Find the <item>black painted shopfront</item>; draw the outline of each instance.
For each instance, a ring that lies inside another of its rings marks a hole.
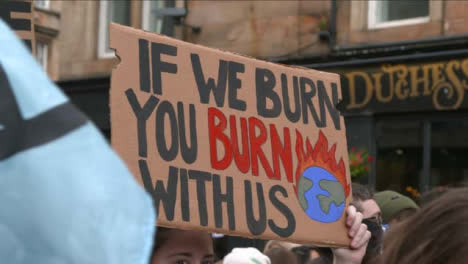
[[[341,73],[343,100],[339,106],[346,120],[349,149],[353,147],[367,151],[374,157],[368,177],[360,180],[379,190],[392,189],[417,198],[414,191],[409,194],[408,189],[417,190],[416,195],[437,186],[457,185],[468,181],[468,56],[439,56],[435,54],[424,58],[359,65],[322,69]]]

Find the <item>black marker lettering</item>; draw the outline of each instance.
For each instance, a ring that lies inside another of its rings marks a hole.
[[[213,174],[213,203],[215,222],[215,226],[222,229],[223,225],[222,203],[225,202],[227,206],[228,217],[229,227],[230,230],[235,230],[235,219],[234,202],[234,198],[233,181],[232,177],[226,177],[226,193],[222,195],[220,176],[216,174]]]
[[[182,217],[183,221],[189,222],[190,220],[190,201],[189,196],[188,181],[187,170],[181,168],[180,171],[180,182],[181,186],[180,190],[181,198],[181,209]]]
[[[287,226],[283,228],[277,226],[274,221],[270,219],[268,222],[269,227],[273,232],[281,237],[288,237],[292,235],[295,231],[296,226],[296,222],[293,214],[291,210],[283,203],[276,197],[276,193],[280,192],[282,196],[287,198],[288,196],[286,189],[282,186],[276,185],[271,188],[269,192],[269,196],[270,200],[275,207],[284,215],[287,221]]]
[[[281,112],[281,102],[279,97],[274,90],[276,82],[274,74],[268,69],[257,68],[255,75],[256,84],[257,112],[260,116],[271,118],[278,117]],[[267,97],[272,103],[272,108],[267,108]]]
[[[154,94],[162,95],[162,72],[170,73],[174,74],[177,73],[177,65],[172,63],[161,61],[161,54],[172,56],[177,56],[177,47],[161,43],[151,43],[152,65],[153,89]]]
[[[200,171],[194,170],[189,170],[189,178],[192,179],[196,180],[197,190],[197,196],[199,212],[200,220],[200,225],[205,226],[209,225],[208,224],[207,202],[206,201],[206,181],[211,181],[211,174],[207,172]]]
[[[139,39],[139,60],[140,82],[140,90],[144,92],[150,92],[150,84],[149,53],[149,48],[148,41],[144,39]]]
[[[245,65],[243,64],[232,61],[230,61],[229,64],[229,75],[228,82],[229,92],[228,96],[229,100],[229,106],[230,108],[239,110],[244,111],[246,110],[246,105],[245,101],[238,99],[237,94],[237,90],[241,88],[241,80],[237,77],[237,73],[244,73],[245,71]]]
[[[162,101],[156,112],[156,134],[155,132],[157,147],[158,151],[162,159],[166,161],[171,161],[175,159],[178,153],[179,146],[177,120],[174,108],[168,101]],[[165,136],[165,129],[166,129],[164,120],[166,115],[168,116],[171,129],[171,145],[169,149],[167,146],[167,140]]]
[[[287,80],[287,75],[285,74],[281,74],[282,92],[283,99],[284,109],[285,114],[289,121],[295,123],[301,118],[300,99],[299,90],[298,77],[294,76],[293,77],[293,85],[294,99],[295,109],[294,113],[291,109],[289,97],[288,87]]]
[[[146,125],[146,121],[154,110],[159,101],[159,99],[151,95],[142,108],[134,92],[131,88],[125,91],[128,101],[131,106],[137,120],[138,146],[139,144],[139,157],[147,157],[147,144]]]
[[[252,191],[251,183],[248,179],[244,181],[245,193],[246,220],[249,229],[252,235],[260,235],[265,232],[266,226],[266,209],[264,195],[263,191],[263,187],[261,183],[256,183],[257,191],[259,219],[257,220],[255,219],[253,206]]]
[[[167,220],[172,221],[174,217],[175,206],[177,194],[178,170],[176,167],[169,166],[169,173],[167,183],[167,189],[164,185],[163,181],[159,180],[156,181],[156,185],[154,188],[146,161],[147,160],[139,160],[139,165],[140,171],[145,189],[152,195],[156,212],[159,217],[160,208],[161,201],[164,207],[166,218]]]
[[[338,130],[340,130],[340,113],[335,107],[338,103],[338,94],[337,87],[336,83],[331,83],[332,91],[332,96],[333,104],[331,101],[326,91],[323,81],[319,80],[318,82],[317,80],[318,92],[319,104],[321,116],[321,119],[326,127],[326,118],[325,105],[331,117],[335,127]]]
[[[223,107],[225,98],[227,78],[228,65],[227,61],[221,60],[219,62],[218,79],[217,84],[213,78],[209,78],[206,82],[198,54],[192,53],[191,56],[192,67],[194,75],[198,89],[200,98],[200,102],[204,104],[209,104],[210,98],[210,93],[212,92],[214,96],[217,107]]]
[[[308,124],[308,111],[309,109],[311,113],[317,127],[324,127],[323,123],[320,120],[317,114],[313,104],[312,102],[312,98],[316,95],[316,89],[315,85],[313,81],[309,79],[304,77],[300,77],[301,98],[302,100],[301,105],[302,103],[302,110],[303,120],[304,124]],[[310,88],[310,91],[308,92],[307,93],[306,88],[307,84]]]
[[[190,118],[189,122],[190,136],[191,147],[189,148],[187,143],[186,134],[185,122],[184,107],[182,102],[177,103],[178,113],[178,128],[179,132],[181,153],[183,158],[186,163],[190,164],[194,162],[197,158],[197,153],[198,149],[197,140],[196,119],[195,106],[192,104],[189,105],[189,112]]]

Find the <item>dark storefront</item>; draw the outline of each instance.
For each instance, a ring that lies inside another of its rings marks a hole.
[[[403,60],[325,69],[340,73],[343,93],[343,102],[339,105],[345,117],[347,126],[348,146],[364,150],[374,157],[368,177],[360,179],[361,183],[366,183],[378,190],[392,189],[417,198],[418,194],[438,186],[462,184],[468,177],[468,56],[432,56],[428,55],[420,59]]]

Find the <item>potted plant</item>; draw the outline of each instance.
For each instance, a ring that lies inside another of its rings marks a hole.
[[[351,177],[353,181],[359,179],[368,174],[369,170],[370,170],[370,166],[373,160],[373,159],[372,155],[371,157],[368,152],[364,150],[360,150],[358,151],[353,147],[349,153],[350,165],[350,169]]]

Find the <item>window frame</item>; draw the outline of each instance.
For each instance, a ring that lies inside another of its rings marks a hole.
[[[151,28],[151,18],[152,14],[151,3],[153,1],[143,1],[141,7],[141,28],[147,31],[158,34],[165,34],[163,35],[174,37],[175,35],[174,29],[176,24],[175,19],[186,16],[186,7],[180,8],[180,2],[175,1],[161,0],[157,0],[164,4],[156,9],[162,11],[160,23],[160,27],[158,31],[153,31]],[[183,10],[185,13],[185,15],[181,15],[171,14],[174,10],[177,11]],[[171,19],[170,21],[167,19]]]
[[[395,27],[410,25],[421,24],[430,22],[430,11],[431,5],[429,0],[429,12],[427,16],[410,18],[398,20],[382,22],[377,22],[377,14],[376,10],[380,0],[368,0],[368,29],[377,29]]]
[[[142,11],[142,27],[140,27],[144,30],[149,31],[149,26],[151,14],[150,5],[151,4],[150,1],[144,1],[143,0],[141,9]]]
[[[143,30],[150,31],[154,33],[161,34],[161,32],[154,32],[150,30],[150,26],[151,10],[151,1],[142,1],[142,5],[141,9],[142,15],[141,17],[142,19],[141,23],[142,27],[141,27]],[[163,24],[161,24],[161,30],[159,31],[162,31]],[[165,0],[158,0],[161,1],[165,2]],[[163,4],[166,5],[166,3]],[[163,21],[160,22],[163,23]]]
[[[106,25],[107,21],[108,9],[108,0],[101,0],[103,1],[99,1],[99,18],[98,39],[98,58],[101,59],[111,58],[116,54],[112,51],[108,52],[106,45],[106,34],[109,34]]]

